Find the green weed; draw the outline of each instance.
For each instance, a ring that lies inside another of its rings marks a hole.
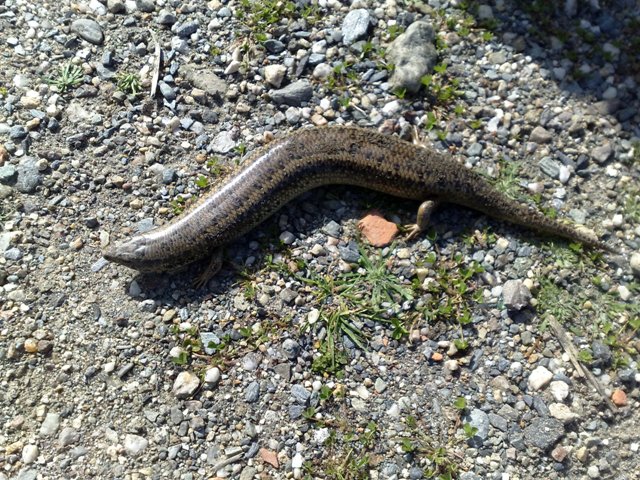
[[[71,88],[75,87],[82,83],[84,76],[82,68],[76,65],[68,64],[59,69],[56,76],[48,79],[48,83],[49,83],[57,87],[61,93],[64,93]]]

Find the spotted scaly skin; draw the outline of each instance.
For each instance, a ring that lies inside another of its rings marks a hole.
[[[495,189],[478,174],[468,169],[448,155],[429,148],[420,147],[396,137],[357,127],[332,126],[299,130],[258,149],[244,165],[224,183],[215,188],[183,214],[167,224],[107,249],[103,254],[106,259],[140,271],[169,271],[211,255],[216,248],[242,235],[264,220],[286,203],[305,191],[324,185],[346,184],[364,187],[403,198],[422,201],[431,200],[454,203],[477,210],[490,216],[541,232],[577,241],[587,246],[607,250],[611,249],[596,238],[569,225],[547,217],[534,208],[514,201]]]

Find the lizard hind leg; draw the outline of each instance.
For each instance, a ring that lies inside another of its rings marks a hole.
[[[408,231],[407,240],[411,240],[427,229],[431,215],[434,210],[439,204],[439,202],[435,200],[426,200],[419,206],[416,218],[416,223],[407,225],[405,227]]]
[[[209,281],[212,278],[219,272],[222,266],[223,260],[223,252],[222,248],[219,248],[214,251],[206,268],[202,271],[200,275],[194,279],[193,284],[194,288],[198,289],[204,287]]]

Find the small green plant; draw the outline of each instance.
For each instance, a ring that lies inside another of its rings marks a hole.
[[[59,69],[56,76],[48,79],[48,83],[49,83],[57,87],[61,93],[65,93],[69,89],[82,83],[84,76],[82,68],[78,66],[69,63]]]
[[[259,43],[266,41],[268,37],[267,34],[271,32],[282,19],[292,19],[296,14],[296,3],[290,0],[264,0],[260,1],[246,0],[240,0],[240,4],[236,12],[237,18],[250,30],[253,40]],[[301,11],[310,19],[315,10],[312,9]]]
[[[247,148],[246,144],[242,143],[239,143],[234,149],[237,154],[241,157],[244,156],[247,150]]]
[[[185,199],[183,196],[179,195],[173,199],[170,203],[171,208],[174,215],[178,215],[182,213],[184,211],[185,205]]]
[[[216,156],[212,156],[207,159],[205,165],[206,168],[209,173],[214,176],[219,176],[223,174],[226,170],[225,166],[221,163],[220,158]]]
[[[133,95],[137,95],[141,90],[141,85],[140,78],[137,74],[131,73],[122,73],[117,76],[117,87],[122,93]]]
[[[8,92],[7,88],[3,86],[1,86],[0,89],[0,97],[6,97]]]
[[[405,29],[401,26],[397,24],[393,24],[388,27],[386,40],[390,42],[396,39],[399,35],[403,33]]]
[[[477,130],[481,128],[482,126],[482,121],[479,119],[475,119],[469,122],[470,129],[471,128]]]
[[[209,178],[204,175],[201,174],[196,178],[195,183],[198,188],[203,189],[207,188],[209,185]]]
[[[522,193],[522,189],[520,186],[518,173],[521,167],[520,163],[513,161],[509,162],[500,157],[498,164],[498,175],[492,182],[496,189],[510,198],[522,201],[526,200],[526,198]]]
[[[463,397],[457,397],[453,404],[453,406],[457,409],[461,411],[463,411],[467,408],[466,399]]]
[[[473,438],[477,433],[478,432],[478,428],[473,426],[472,425],[468,423],[464,423],[463,426],[463,430],[466,438],[469,439]]]

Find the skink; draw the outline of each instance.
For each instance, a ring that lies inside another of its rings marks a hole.
[[[407,199],[421,201],[416,223],[408,236],[412,237],[426,228],[431,212],[438,202],[450,202],[474,209],[493,217],[545,233],[577,241],[587,246],[607,250],[613,250],[590,233],[546,216],[534,208],[514,201],[494,188],[480,175],[468,169],[449,155],[413,144],[396,137],[357,127],[333,126],[299,130],[258,149],[235,175],[210,192],[183,214],[167,224],[106,249],[103,254],[106,259],[140,271],[168,271],[213,254],[216,248],[244,234],[302,192],[327,184],[346,184],[364,187]]]

